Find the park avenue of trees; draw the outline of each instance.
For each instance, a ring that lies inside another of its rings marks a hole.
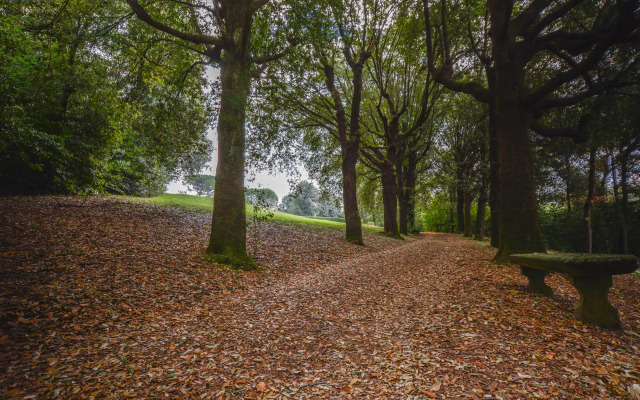
[[[252,268],[255,262],[247,255],[244,174],[246,166],[285,170],[302,162],[324,192],[340,199],[348,242],[363,245],[362,223],[380,223],[388,236],[399,238],[417,229],[456,231],[481,239],[488,233],[500,259],[513,253],[544,252],[548,246],[558,250],[640,253],[640,149],[639,88],[640,3],[635,0],[588,1],[490,0],[485,2],[356,0],[126,1],[101,2],[8,0],[0,8],[0,91],[0,184],[4,193],[122,193],[149,196],[160,192],[171,178],[197,175],[213,150],[204,133],[213,124],[217,130],[214,206],[207,252],[218,260]],[[209,82],[204,74],[209,65],[220,69],[220,78]]]

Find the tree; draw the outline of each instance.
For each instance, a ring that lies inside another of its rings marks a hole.
[[[384,211],[384,229],[386,234],[399,237],[398,216],[398,199],[399,195],[398,172],[403,161],[398,156],[398,152],[403,142],[420,133],[425,134],[430,130],[422,128],[433,113],[435,101],[439,93],[428,72],[421,61],[421,54],[413,49],[412,45],[417,39],[417,22],[412,9],[399,8],[393,21],[380,35],[380,39],[373,44],[373,55],[366,67],[375,88],[367,93],[370,97],[366,118],[361,118],[368,134],[364,139],[361,148],[362,162],[380,174],[382,184]],[[406,234],[406,223],[403,232]]]
[[[496,127],[500,168],[500,245],[496,259],[522,252],[544,251],[537,207],[533,160],[529,135],[530,128],[544,136],[566,136],[581,139],[583,132],[579,129],[546,126],[541,118],[551,109],[575,104],[602,91],[612,83],[600,80],[590,72],[600,63],[611,57],[620,43],[639,40],[640,10],[636,1],[611,1],[601,6],[591,2],[573,1],[559,3],[544,1],[532,1],[518,8],[513,0],[491,0],[486,4],[491,23],[492,64],[495,75],[495,87],[490,91],[481,80],[474,79],[469,81],[454,75],[454,59],[451,52],[448,24],[448,8],[445,0],[440,3],[440,19],[438,30],[442,43],[440,66],[436,67],[434,47],[434,36],[429,1],[423,0],[429,67],[435,78],[449,89],[466,93],[485,103],[496,102]]]
[[[210,112],[198,74],[184,80],[180,73],[193,58],[181,48],[167,54],[159,54],[153,43],[158,41],[153,30],[131,28],[120,18],[116,24],[109,16],[123,13],[123,7],[117,3],[73,2],[32,2],[13,0],[3,4],[0,26],[3,50],[0,54],[0,90],[7,95],[0,98],[0,191],[7,193],[120,193],[140,195],[154,195],[162,192],[171,177],[199,169],[208,159],[209,143],[205,136]]]
[[[197,175],[190,175],[185,178],[185,183],[189,189],[195,191],[198,196],[207,196],[211,197],[214,193],[215,180],[215,176],[203,174],[199,174]]]
[[[298,183],[292,193],[286,196],[290,198],[290,201],[285,202],[283,198],[283,206],[287,206],[284,211],[291,214],[305,216],[316,216],[318,209],[318,201],[319,193],[317,188],[310,182],[306,181]]]
[[[250,92],[252,77],[258,77],[268,62],[278,59],[286,54],[294,40],[289,29],[295,20],[293,7],[267,0],[219,1],[207,2],[203,1],[187,2],[177,0],[144,7],[136,0],[126,0],[140,20],[165,33],[170,37],[179,39],[182,45],[203,56],[196,64],[216,64],[220,66],[221,90],[217,129],[219,155],[216,170],[215,192],[212,224],[207,253],[219,255],[219,260],[251,268],[255,265],[246,253],[246,222],[244,194],[245,142],[245,123],[247,99]],[[260,34],[252,35],[254,28]]]
[[[251,188],[245,190],[245,201],[250,204],[260,204],[264,207],[271,209],[276,209],[278,205],[278,197],[276,193],[272,190],[268,188]]]

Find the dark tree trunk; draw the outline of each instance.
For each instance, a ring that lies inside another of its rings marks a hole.
[[[343,153],[342,171],[343,177],[343,203],[345,216],[346,234],[346,240],[355,244],[363,245],[361,220],[358,208],[357,197],[356,163],[357,163],[359,150],[357,144],[347,148]]]
[[[614,202],[615,206],[619,219],[620,238],[620,242],[621,252],[624,254],[628,254],[628,228],[621,202],[619,194],[619,185],[617,177],[617,174],[614,157],[611,154],[611,171],[613,184],[614,196]]]
[[[398,176],[398,187],[399,191],[398,195],[399,209],[399,229],[400,233],[406,235],[415,229],[415,206],[414,195],[416,183],[416,175],[417,163],[411,149],[409,149],[409,154],[405,154],[406,158],[406,165],[400,165],[401,168],[396,168]]]
[[[221,69],[221,96],[217,130],[218,138],[218,148],[225,150],[219,152],[216,173],[214,203],[211,232],[207,253],[222,255],[234,263],[245,265],[253,264],[246,251],[246,222],[244,192],[245,115],[246,106],[250,85],[250,65],[241,52],[237,55],[230,51],[229,59]]]
[[[500,173],[500,244],[495,259],[500,260],[513,253],[545,252],[539,218],[536,189],[534,163],[529,134],[529,129],[532,119],[532,106],[526,103],[520,96],[527,91],[524,79],[524,66],[514,61],[510,45],[509,21],[513,10],[513,3],[508,1],[490,1],[492,48],[496,81],[494,94],[496,105],[496,124]]]
[[[474,197],[471,192],[465,191],[463,196],[464,202],[464,222],[465,220],[464,229],[464,237],[472,237],[472,230],[471,205]]]
[[[595,193],[595,188],[596,182],[595,175],[596,163],[595,159],[596,153],[595,148],[591,147],[589,156],[588,191],[584,206],[584,218],[586,239],[585,242],[585,250],[588,254],[593,252],[592,230],[591,216]]]
[[[475,227],[474,236],[474,240],[484,240],[485,220],[487,200],[488,200],[487,195],[486,178],[482,183],[478,197],[477,206],[477,211]]]
[[[538,211],[534,173],[534,165],[528,128],[532,113],[524,107],[511,100],[509,94],[516,85],[509,85],[505,87],[498,87],[497,103],[497,130],[499,143],[500,181],[501,185],[500,196],[500,244],[496,259],[500,260],[510,254],[536,252],[545,252],[540,226]]]
[[[456,185],[456,203],[457,225],[457,231],[460,233],[464,232],[465,221],[464,216],[464,192],[461,181],[462,180],[460,174],[458,174],[458,179]]]
[[[398,194],[398,209],[399,229],[399,233],[403,235],[408,235],[408,229],[409,199],[407,195],[407,191],[405,187],[400,187]]]
[[[384,230],[387,235],[395,237],[400,237],[398,228],[397,215],[397,206],[398,192],[395,172],[393,164],[389,162],[385,162],[381,169],[381,180],[383,193],[384,223]]]
[[[404,146],[401,146],[398,150],[398,156],[396,162],[396,173],[398,193],[398,209],[399,233],[406,236],[408,233],[408,223],[409,201],[409,192],[406,180],[409,167],[406,159],[408,155],[404,150]]]
[[[474,231],[474,240],[484,240],[485,219],[487,199],[487,187],[489,178],[487,174],[487,165],[486,142],[484,137],[480,143],[480,184],[478,196],[476,221]]]
[[[571,164],[569,156],[566,153],[563,158],[566,175],[565,181],[566,199],[567,209],[567,213],[570,214],[572,210],[571,199]]]
[[[489,112],[489,143],[490,185],[489,204],[491,216],[491,238],[490,245],[495,248],[499,248],[500,230],[500,206],[499,199],[500,185],[499,166],[498,145],[496,125],[496,111],[495,98],[493,94],[495,91],[495,71],[490,67],[486,67],[486,73],[488,81],[488,88],[492,94],[488,104]]]
[[[357,181],[356,166],[360,149],[360,137],[357,126],[351,126],[356,130],[350,132],[347,123],[346,111],[343,104],[342,99],[335,85],[334,67],[325,62],[324,67],[327,88],[330,92],[335,105],[338,136],[340,141],[342,161],[343,187],[343,204],[345,215],[345,237],[348,242],[360,245],[364,245],[362,234],[361,218],[359,213],[357,201]],[[354,92],[353,99],[357,104],[352,105],[352,121],[354,113],[359,113],[360,94],[362,89],[362,77],[361,68],[354,68]]]
[[[623,239],[623,250],[624,254],[629,254],[629,223],[630,219],[628,203],[629,201],[629,187],[628,183],[629,173],[629,164],[628,166],[629,158],[629,152],[621,149],[620,164],[620,179],[621,201],[620,205],[624,223],[622,235]]]

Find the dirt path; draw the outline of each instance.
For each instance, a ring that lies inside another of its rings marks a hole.
[[[2,265],[0,327],[0,398],[83,398],[380,399],[474,399],[479,398],[622,399],[628,385],[640,382],[640,290],[637,277],[616,277],[610,299],[621,311],[625,331],[613,332],[579,324],[570,317],[577,295],[559,276],[550,279],[557,295],[550,299],[524,293],[524,280],[515,269],[491,264],[492,248],[454,235],[428,234],[402,243],[369,236],[367,248],[347,245],[338,233],[269,225],[262,247],[266,270],[258,273],[238,273],[210,267],[197,255],[208,217],[181,212],[135,207],[96,200],[94,205],[82,211],[69,207],[60,210],[46,202],[9,215],[6,210],[19,208],[16,203],[2,203]],[[111,230],[105,228],[104,214],[111,220],[115,211],[120,217]],[[154,222],[155,234],[147,234],[149,218]]]

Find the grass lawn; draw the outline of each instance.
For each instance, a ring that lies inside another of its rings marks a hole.
[[[211,212],[213,207],[213,201],[211,197],[202,197],[193,195],[179,194],[163,194],[163,195],[149,198],[122,196],[112,196],[125,201],[147,203],[160,206],[175,207],[179,207],[189,211],[207,212]],[[278,211],[273,211],[274,215],[271,220],[280,222],[304,224],[344,229],[345,223],[322,219],[294,215]],[[370,232],[383,232],[382,228],[367,225],[363,225],[363,229]],[[253,217],[254,208],[250,205],[246,205],[247,218]]]

